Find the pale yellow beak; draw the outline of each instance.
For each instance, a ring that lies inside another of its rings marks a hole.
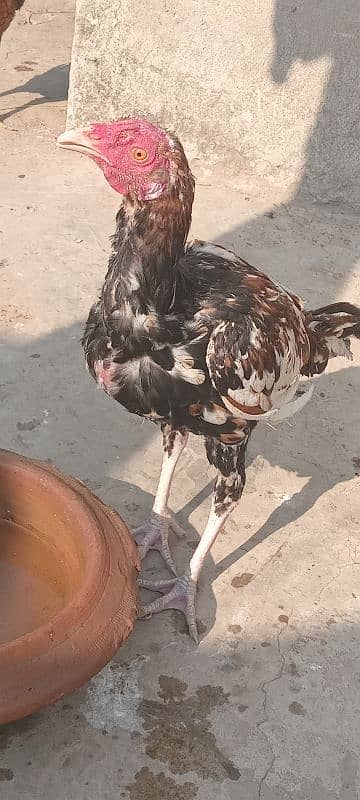
[[[71,150],[79,152],[83,154],[109,163],[109,160],[102,153],[94,140],[90,138],[89,130],[84,129],[78,129],[74,130],[68,130],[58,136],[57,145],[59,148]]]

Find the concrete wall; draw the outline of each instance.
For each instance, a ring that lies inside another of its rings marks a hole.
[[[360,101],[359,88],[360,66],[360,1],[356,0],[78,0],[71,77],[68,125],[73,126],[96,120],[135,114],[146,116],[177,132],[184,141],[198,175],[217,164],[222,174],[240,185],[255,176],[268,185],[319,201],[360,205]]]

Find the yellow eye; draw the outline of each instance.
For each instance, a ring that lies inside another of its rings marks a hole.
[[[145,162],[148,157],[148,153],[145,149],[139,148],[135,148],[132,152],[133,157],[136,162]]]

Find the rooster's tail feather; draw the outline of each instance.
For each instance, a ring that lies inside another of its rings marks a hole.
[[[310,358],[308,364],[304,367],[303,374],[309,375],[318,374],[324,371],[330,358],[337,356],[343,356],[352,360],[352,353],[350,347],[350,337],[360,338],[360,308],[346,302],[338,302],[306,313],[306,323],[310,344]]]

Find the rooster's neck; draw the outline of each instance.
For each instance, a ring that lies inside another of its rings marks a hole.
[[[126,198],[117,215],[116,231],[112,241],[113,248],[103,292],[103,298],[108,299],[117,306],[127,302],[135,311],[151,306],[164,313],[169,309],[176,287],[177,262],[183,253],[191,222],[191,216],[194,193],[194,182],[189,170],[182,180],[178,179],[166,194],[155,200],[142,203],[132,198]]]

